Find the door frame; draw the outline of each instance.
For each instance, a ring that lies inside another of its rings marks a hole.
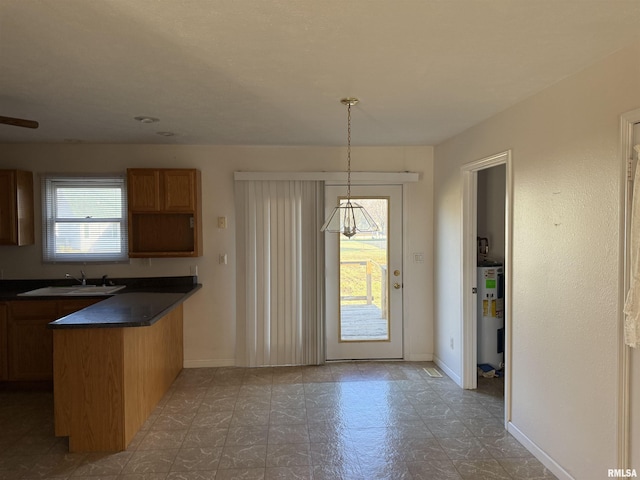
[[[635,109],[620,116],[620,146],[619,150],[621,165],[621,187],[620,211],[625,213],[620,216],[620,241],[619,270],[620,274],[619,283],[619,304],[618,335],[619,339],[618,358],[617,431],[617,464],[624,468],[629,468],[631,441],[630,416],[631,412],[631,355],[630,348],[624,343],[624,306],[626,294],[630,285],[630,257],[629,252],[631,212],[630,201],[632,197],[633,181],[633,154],[634,124],[640,122],[640,109]]]
[[[504,394],[505,406],[505,426],[511,418],[511,387],[512,369],[511,354],[512,330],[511,326],[512,318],[512,232],[513,190],[511,149],[500,153],[471,162],[462,166],[462,239],[462,275],[461,356],[462,387],[466,389],[477,389],[477,294],[472,292],[477,286],[477,209],[478,171],[505,164],[506,169],[505,202],[505,259],[504,264],[505,284],[504,301],[505,323],[505,390]]]

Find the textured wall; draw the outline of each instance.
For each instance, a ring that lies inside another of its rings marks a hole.
[[[619,300],[619,222],[622,169],[619,154],[619,115],[640,106],[640,43],[611,56],[436,147],[435,159],[436,357],[455,372],[460,372],[460,351],[449,349],[450,334],[460,343],[460,268],[461,180],[460,165],[509,149],[513,151],[513,300],[512,423],[574,478],[601,478],[616,465],[616,427]]]

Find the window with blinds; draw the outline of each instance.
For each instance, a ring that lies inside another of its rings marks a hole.
[[[43,262],[58,262],[103,263],[128,261],[126,189],[124,176],[94,176],[44,175],[42,179],[43,219]]]

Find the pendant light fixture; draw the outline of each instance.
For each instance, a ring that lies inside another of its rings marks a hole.
[[[347,198],[336,206],[320,230],[332,233],[340,233],[349,238],[360,232],[372,232],[379,231],[379,228],[368,212],[360,204],[351,201],[351,107],[355,105],[360,101],[356,98],[342,98],[341,103],[347,106],[347,121],[348,125],[347,146]]]

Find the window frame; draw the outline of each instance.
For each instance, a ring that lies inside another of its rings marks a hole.
[[[128,248],[128,223],[126,174],[80,174],[50,173],[42,175],[41,179],[42,203],[42,263],[107,264],[116,263],[129,263]],[[102,223],[120,223],[120,251],[116,253],[97,254],[93,253],[55,253],[55,233],[57,224],[90,223]],[[109,217],[73,218],[57,217],[57,188],[97,188],[102,187],[119,188],[121,193],[121,217]]]

